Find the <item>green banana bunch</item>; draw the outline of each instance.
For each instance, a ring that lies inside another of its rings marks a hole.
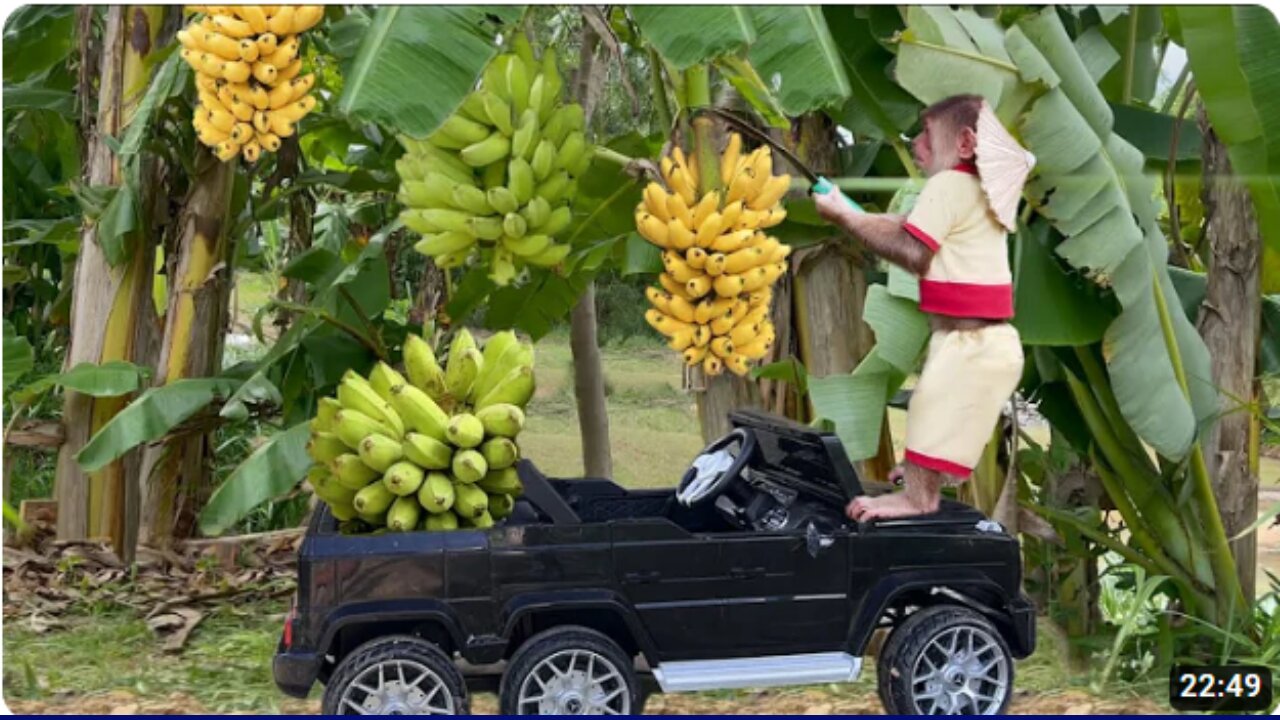
[[[459,328],[452,338],[442,367],[432,346],[421,335],[407,335],[402,350],[403,368],[388,362],[377,362],[365,377],[350,369],[340,379],[334,396],[319,399],[306,450],[315,464],[307,471],[307,484],[347,532],[407,532],[489,528],[509,517],[522,490],[517,470],[520,451],[517,438],[527,422],[524,408],[533,393],[534,349],[511,331],[496,332],[481,343],[467,328]],[[500,222],[511,225],[502,242],[528,240],[514,223],[528,223],[525,211],[555,213],[538,203],[524,206]],[[459,142],[469,126],[453,123],[447,132]]]
[[[476,262],[489,269],[488,276],[501,287],[517,281],[528,267],[554,267],[566,259],[571,247],[558,239],[571,223],[578,179],[588,171],[593,154],[584,134],[584,115],[580,104],[562,102],[564,85],[553,49],[547,48],[539,59],[523,33],[515,33],[509,52],[497,56],[484,70],[479,87],[465,97],[460,107],[425,139],[399,137],[407,152],[395,164],[402,182],[397,196],[404,208],[400,217],[407,228],[423,236],[413,247],[445,270]]]

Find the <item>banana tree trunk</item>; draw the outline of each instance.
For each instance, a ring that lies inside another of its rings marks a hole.
[[[96,225],[84,228],[75,274],[71,316],[71,341],[64,367],[118,360],[145,362],[148,334],[148,319],[154,316],[151,294],[155,244],[145,221],[139,231],[124,239],[128,254],[120,265],[112,268],[99,241]],[[133,530],[127,509],[135,505],[136,459],[127,456],[90,475],[83,473],[74,458],[91,436],[127,404],[127,398],[96,399],[67,390],[62,415],[67,437],[59,452],[54,490],[59,504],[58,537],[64,540],[109,536],[117,552],[128,558],[127,541]],[[87,143],[85,182],[91,186],[118,186],[122,183],[121,167],[103,137],[118,137],[130,121],[148,85],[165,9],[157,6],[113,6],[108,9],[103,34],[96,118]],[[144,196],[154,188],[139,187]],[[92,98],[81,98],[87,106]]]
[[[574,372],[574,387],[581,441],[584,472],[589,477],[611,478],[612,474],[611,449],[604,374],[598,341],[594,282],[589,282],[571,313],[571,348]],[[588,127],[590,122],[607,68],[598,66],[594,58],[601,40],[590,23],[583,22],[579,65],[574,82],[574,97],[581,103]]]
[[[1250,525],[1257,516],[1258,486],[1258,417],[1239,403],[1252,403],[1259,397],[1260,387],[1256,377],[1261,311],[1260,300],[1261,240],[1249,192],[1233,174],[1226,146],[1218,139],[1201,108],[1199,119],[1203,141],[1204,203],[1208,222],[1206,230],[1212,260],[1198,326],[1211,355],[1213,385],[1221,389],[1224,405],[1222,418],[1205,434],[1204,452],[1227,537],[1236,535]],[[1257,560],[1256,534],[1250,534],[1231,543],[1239,579],[1247,597],[1254,595]]]
[[[315,197],[309,189],[303,188],[292,193],[289,198],[289,232],[287,240],[281,249],[281,268],[292,258],[296,258],[312,246],[314,232]],[[301,150],[296,134],[283,142],[277,157],[277,171],[275,177],[284,178],[295,178],[301,171]],[[290,304],[299,305],[306,303],[306,283],[299,278],[286,278],[276,297]],[[280,307],[276,312],[273,323],[277,331],[277,337],[285,332],[293,321],[295,312]]]
[[[177,257],[170,262],[170,292],[156,385],[164,385],[180,379],[213,375],[219,371],[227,323],[234,241],[228,234],[228,213],[237,162],[218,162],[203,148],[197,158],[198,176],[193,179],[191,193],[179,218],[180,228]],[[190,536],[196,525],[196,512],[211,488],[212,433],[198,429],[146,448],[143,463],[142,543],[159,547],[167,546],[175,539]]]

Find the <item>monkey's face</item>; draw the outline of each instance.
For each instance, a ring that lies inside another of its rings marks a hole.
[[[975,141],[973,130],[963,129],[958,132],[939,119],[930,118],[923,121],[923,130],[912,140],[912,148],[915,161],[927,177],[955,166],[961,159],[972,159]]]

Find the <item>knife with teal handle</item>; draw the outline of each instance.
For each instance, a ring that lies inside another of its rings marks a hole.
[[[837,190],[836,186],[824,177],[819,175],[811,188],[810,193],[824,195]],[[865,213],[865,210],[857,203],[846,195],[844,195],[845,200],[854,211],[858,213]]]

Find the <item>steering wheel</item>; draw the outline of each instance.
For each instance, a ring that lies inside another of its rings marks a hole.
[[[743,428],[737,428],[707,446],[694,460],[680,482],[675,496],[678,502],[689,508],[704,503],[718,496],[739,476],[757,447],[754,434]]]

